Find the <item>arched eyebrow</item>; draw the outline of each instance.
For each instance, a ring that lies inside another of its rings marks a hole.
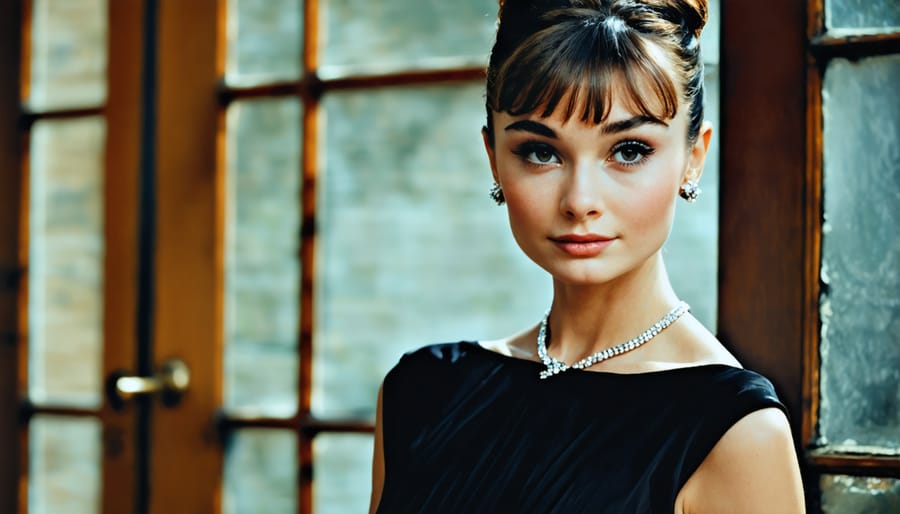
[[[639,115],[626,119],[610,123],[606,123],[601,126],[601,134],[606,135],[620,133],[647,124],[657,125],[668,128],[668,124],[662,120],[651,116],[643,116]],[[552,139],[558,139],[554,130],[542,123],[532,120],[520,120],[512,123],[505,127],[505,131],[517,130],[529,132]]]
[[[520,120],[512,123],[505,127],[505,131],[517,130],[529,132],[552,139],[557,139],[556,133],[549,127],[539,122],[532,120]]]
[[[613,134],[622,132],[647,124],[658,125],[664,127],[668,127],[668,124],[662,120],[654,117],[646,116],[635,116],[631,118],[602,125],[601,129],[601,133],[605,135]]]

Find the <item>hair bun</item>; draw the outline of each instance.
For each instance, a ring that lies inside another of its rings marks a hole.
[[[659,9],[663,12],[677,13],[685,30],[698,38],[706,24],[708,19],[708,0],[642,0],[649,6]],[[531,11],[532,16],[557,8],[572,7],[581,7],[596,8],[605,3],[603,0],[520,0],[518,8],[514,8],[513,12],[519,11],[522,15]],[[507,3],[515,4],[517,0],[498,0],[498,20],[502,20],[504,15],[504,8]]]

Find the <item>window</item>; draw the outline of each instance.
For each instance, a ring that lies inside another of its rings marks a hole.
[[[722,232],[720,334],[744,355],[746,363],[772,374],[792,413],[805,468],[810,512],[894,512],[900,497],[900,449],[897,395],[900,387],[897,323],[900,316],[897,301],[898,184],[900,170],[893,155],[898,126],[896,95],[891,85],[899,81],[900,11],[894,1],[862,2],[826,0],[793,7],[777,2],[729,2],[724,15],[723,86],[729,95],[723,106],[727,119],[723,145],[722,224],[730,229]]]

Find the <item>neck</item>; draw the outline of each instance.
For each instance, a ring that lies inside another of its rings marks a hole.
[[[558,281],[554,281],[554,295],[549,323],[551,331],[549,351],[552,356],[565,362],[571,363],[591,354],[619,344],[641,333],[661,318],[678,303],[678,299],[670,284],[661,256],[659,252],[638,268],[612,281],[600,284],[582,285],[565,284]]]

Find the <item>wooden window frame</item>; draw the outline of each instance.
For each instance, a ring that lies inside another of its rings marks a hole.
[[[4,255],[0,266],[10,278],[7,285],[14,294],[14,307],[7,311],[14,316],[7,322],[4,318],[0,332],[10,334],[5,338],[12,350],[0,357],[0,372],[12,379],[0,386],[0,406],[13,415],[3,417],[10,420],[8,428],[13,430],[8,439],[3,433],[8,426],[0,426],[0,445],[15,441],[10,448],[11,464],[0,471],[0,507],[7,507],[9,512],[22,512],[27,509],[29,482],[29,422],[35,415],[52,415],[73,418],[95,418],[100,421],[102,408],[79,407],[49,403],[37,405],[28,399],[29,373],[29,292],[29,261],[30,145],[32,128],[36,122],[50,120],[66,120],[90,117],[105,117],[105,105],[74,108],[51,108],[43,110],[32,110],[22,101],[30,96],[33,10],[33,0],[22,0],[18,2],[6,2],[3,18],[15,26],[3,31],[8,40],[3,41],[4,53],[0,59],[7,70],[14,70],[14,80],[5,81],[0,96],[4,119],[12,122],[0,129],[2,144],[15,144],[16,150],[3,151],[1,196],[14,195],[10,200],[0,199],[10,212],[2,218],[9,221],[9,231],[0,235],[0,245],[15,252],[9,254],[11,261]]]
[[[892,54],[900,51],[900,34],[834,37],[824,31],[824,0],[723,0],[722,19],[722,121],[719,301],[719,335],[748,366],[762,371],[772,378],[789,409],[802,464],[809,512],[820,512],[818,476],[831,473],[896,478],[900,475],[900,458],[823,453],[815,447],[819,402],[819,286],[822,203],[822,130],[821,91],[823,74],[829,58]]]
[[[319,33],[319,6],[317,0],[305,0],[303,16],[303,47],[300,80],[271,82],[260,86],[232,87],[221,81],[218,95],[221,121],[229,105],[234,101],[264,97],[298,97],[303,105],[301,161],[301,197],[302,211],[300,253],[301,272],[298,347],[299,369],[298,386],[298,413],[292,418],[241,417],[221,414],[220,429],[224,432],[242,428],[278,428],[295,430],[298,435],[299,496],[298,511],[302,513],[313,512],[313,440],[320,433],[373,433],[374,425],[366,420],[322,419],[313,416],[311,406],[315,295],[316,191],[320,161],[318,153],[320,125],[318,121],[320,100],[326,92],[353,89],[371,89],[396,86],[478,81],[485,79],[484,67],[414,70],[380,75],[354,75],[322,80],[318,75]],[[226,1],[220,2],[219,28],[219,70],[223,70],[226,47],[225,25],[227,17]],[[224,162],[224,124],[220,123],[219,145],[217,159],[221,166]]]
[[[104,452],[115,446],[119,459],[105,459],[104,476],[103,505],[106,511],[125,512],[132,507],[133,444],[118,444],[110,438],[121,432],[121,424],[133,424],[133,416],[115,416],[106,401],[99,408],[83,408],[49,404],[35,405],[28,400],[28,268],[29,256],[28,183],[31,128],[37,121],[103,117],[108,127],[113,123],[125,130],[108,132],[104,146],[114,150],[106,153],[103,164],[104,184],[104,239],[119,242],[106,249],[104,263],[104,359],[101,373],[107,377],[112,369],[130,366],[134,359],[135,297],[121,285],[133,283],[137,249],[133,245],[135,213],[131,193],[135,192],[139,114],[128,95],[140,95],[140,61],[141,9],[133,3],[109,2],[108,21],[108,62],[107,75],[110,86],[106,101],[92,107],[31,110],[22,102],[29,97],[33,0],[5,1],[0,7],[0,67],[6,71],[8,79],[0,83],[0,228],[0,412],[16,414],[0,416],[0,447],[3,465],[0,469],[0,512],[25,512],[28,507],[29,469],[29,422],[34,415],[52,415],[94,418],[103,425]]]

